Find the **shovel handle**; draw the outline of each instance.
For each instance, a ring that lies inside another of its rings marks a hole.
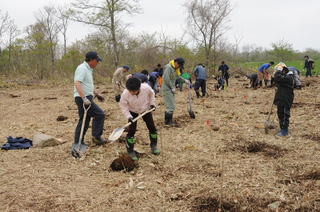
[[[137,120],[146,114],[155,110],[155,108],[153,108],[151,109],[146,111],[141,114],[134,119],[133,118],[132,122],[136,122]],[[131,122],[128,123],[124,126],[127,127],[132,124],[131,123]]]

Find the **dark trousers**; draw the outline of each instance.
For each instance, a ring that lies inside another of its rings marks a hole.
[[[307,67],[309,68],[305,68],[307,69],[306,72],[306,77],[310,76],[311,77],[312,75],[312,71],[310,67]]]
[[[156,134],[157,132],[157,130],[154,123],[152,114],[151,112],[146,114],[141,118],[145,121],[143,122],[145,122],[150,134]],[[131,137],[134,137],[136,131],[137,125],[137,121],[135,122],[133,122],[129,127],[127,135]],[[130,111],[130,112],[133,117],[133,119],[137,117],[140,114],[134,113]]]
[[[202,79],[197,79],[194,86],[194,90],[197,91],[198,91],[201,86],[201,90],[204,95],[206,92],[206,80]]]
[[[290,110],[290,107],[288,107],[278,106],[277,108],[277,112],[279,121],[280,129],[285,129],[289,127]]]
[[[91,103],[91,106],[87,112],[87,117],[84,118],[84,114],[83,101],[81,97],[75,97],[75,103],[77,104],[78,110],[79,119],[75,132],[74,143],[78,143],[80,137],[81,127],[84,119],[85,123],[82,137],[83,139],[88,129],[91,118],[92,117],[94,118],[92,122],[92,137],[98,138],[102,138],[101,137],[103,130],[105,115],[104,111],[97,105],[93,102],[92,97],[93,96],[87,96]]]

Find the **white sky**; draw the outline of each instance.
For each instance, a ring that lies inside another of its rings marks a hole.
[[[235,37],[241,38],[240,47],[249,44],[253,44],[268,49],[272,48],[270,44],[283,39],[289,43],[292,43],[295,50],[303,51],[307,48],[320,49],[319,29],[320,17],[318,11],[320,7],[320,0],[309,0],[305,2],[298,0],[230,0],[235,7],[232,13],[230,25],[233,27],[226,35],[231,43],[235,43]],[[130,33],[138,34],[144,31],[151,33],[158,31],[164,31],[168,36],[173,37],[180,38],[182,34],[182,28],[185,24],[186,12],[182,5],[187,0],[140,0],[140,4],[145,13],[130,17],[125,16],[124,23],[132,23],[132,27],[129,28]],[[28,25],[35,23],[34,13],[40,9],[47,5],[63,5],[67,3],[75,2],[75,0],[34,0],[30,1],[22,0],[14,0],[13,2],[5,1],[1,3],[1,13],[8,12],[11,18],[21,30]],[[70,42],[81,39],[90,32],[87,27],[79,23],[72,22],[69,27],[68,36],[68,41]]]

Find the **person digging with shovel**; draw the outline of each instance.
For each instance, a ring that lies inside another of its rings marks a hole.
[[[274,75],[274,80],[276,84],[277,90],[276,95],[275,93],[274,103],[277,107],[277,112],[279,121],[280,129],[280,134],[277,134],[277,136],[284,136],[288,135],[288,131],[290,114],[290,108],[292,105],[294,98],[294,77],[292,71],[291,71],[283,64],[282,66],[278,66],[276,71]]]
[[[140,114],[150,109],[155,109],[155,96],[154,92],[150,86],[145,83],[141,83],[141,80],[135,77],[127,79],[126,88],[123,92],[119,104],[123,114],[130,124],[126,138],[126,149],[128,154],[134,161],[138,159],[134,151],[134,143],[135,145],[134,136],[136,131],[137,125],[137,121],[133,121]],[[157,147],[157,136],[158,138],[157,130],[154,123],[152,113],[150,112],[142,116],[142,117],[149,131],[150,145],[152,153],[156,155],[160,154],[160,151]]]
[[[92,142],[96,144],[102,144],[106,143],[106,140],[101,138],[102,133],[105,119],[105,114],[103,110],[93,101],[94,97],[97,97],[99,101],[104,101],[104,99],[96,89],[94,88],[92,70],[98,65],[99,61],[104,61],[99,58],[97,52],[91,51],[86,54],[85,61],[77,67],[74,77],[74,96],[75,102],[78,108],[79,120],[75,132],[74,142],[73,146],[79,142],[81,137],[81,145],[85,145],[83,139],[85,134],[88,129],[91,117],[93,117],[92,126]],[[84,124],[83,131],[82,128],[83,123]],[[82,136],[80,134],[82,130]],[[84,113],[86,115],[84,118]]]

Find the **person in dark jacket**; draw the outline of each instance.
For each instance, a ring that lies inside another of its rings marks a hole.
[[[305,58],[305,62],[304,69],[306,69],[306,77],[310,76],[311,78],[312,76],[312,66],[314,62],[314,61],[310,59],[308,55],[305,55],[304,60]]]
[[[251,84],[250,88],[257,88],[258,84],[258,74],[257,73],[253,73],[251,74],[250,74],[247,76],[250,80],[250,86]]]
[[[279,133],[280,132],[281,133],[276,136],[284,136],[288,135],[288,131],[290,114],[290,108],[292,105],[294,97],[294,77],[292,71],[288,71],[290,70],[284,65],[285,66],[280,66],[274,75],[274,80],[276,84],[277,89],[274,100],[274,103],[277,107],[277,112],[279,121],[280,129]]]
[[[229,73],[228,72],[229,68],[227,64],[226,65],[224,61],[222,61],[220,66],[219,67],[218,71],[221,72],[222,72],[222,76],[221,77],[226,80],[226,85],[228,86]]]
[[[149,74],[150,73],[146,70],[142,70],[141,73],[147,76],[148,80],[147,82],[150,87],[154,90],[154,91],[156,95],[159,91],[158,78],[156,76]]]
[[[216,89],[216,90],[220,90],[224,89],[225,83],[223,78],[219,76],[216,77],[216,78],[218,82],[218,84],[214,86]]]

